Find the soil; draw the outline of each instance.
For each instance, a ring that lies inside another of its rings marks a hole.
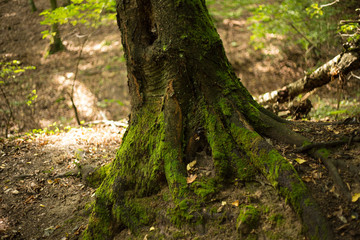
[[[23,66],[35,66],[36,70],[29,70],[19,75],[6,86],[8,97],[12,102],[13,118],[9,127],[9,138],[0,138],[0,239],[77,239],[86,226],[95,192],[83,179],[89,171],[110,162],[115,156],[126,127],[126,118],[130,110],[130,103],[128,99],[126,69],[118,30],[115,23],[97,29],[86,43],[81,57],[76,82],[74,78],[81,43],[76,34],[87,34],[94,30],[84,28],[77,32],[69,26],[61,26],[60,30],[66,51],[44,57],[48,42],[40,33],[48,28],[39,24],[42,18],[38,13],[51,7],[48,0],[36,0],[37,12],[32,13],[27,0],[2,0],[0,4],[0,61],[20,60]],[[259,175],[255,182],[238,182],[236,179],[218,194],[210,198],[204,207],[203,214],[206,218],[205,224],[191,228],[185,226],[180,230],[170,223],[167,213],[162,211],[162,217],[154,220],[153,224],[140,229],[136,234],[126,229],[117,234],[116,239],[196,239],[290,239],[305,239],[301,231],[301,223],[284,199],[277,196],[274,189]],[[301,49],[288,49],[288,54],[265,55],[263,51],[254,51],[248,44],[250,34],[247,30],[245,16],[240,19],[217,19],[217,25],[229,58],[241,80],[254,96],[280,87],[300,77],[308,66],[304,63]],[[305,153],[299,153],[291,146],[273,142],[271,143],[293,164],[319,204],[320,208],[330,223],[337,239],[360,239],[360,199],[353,202],[345,199],[338,190],[324,165],[319,160],[311,158]],[[360,130],[358,118],[348,124],[350,120],[333,123],[326,122],[294,121],[291,127],[315,142],[327,142],[358,135]],[[357,141],[331,147],[333,159],[344,164],[339,173],[352,194],[360,193],[360,145]],[[255,226],[236,226],[239,213],[245,210],[244,206],[253,206],[260,215]],[[167,199],[170,194],[165,189],[147,200],[153,208],[164,209],[171,204]],[[86,122],[82,127],[77,126],[69,95],[74,84],[74,100],[82,120]],[[5,135],[6,107],[4,99],[0,98],[1,137]],[[333,98],[336,93],[331,86],[318,91],[321,97]],[[24,103],[34,88],[38,97],[29,107]],[[358,91],[358,85],[349,87]]]

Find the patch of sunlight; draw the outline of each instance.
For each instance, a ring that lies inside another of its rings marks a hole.
[[[90,144],[99,147],[105,147],[106,145],[117,144],[121,142],[122,137],[126,130],[126,128],[121,128],[114,126],[109,126],[107,127],[91,127],[93,128],[81,127],[71,128],[69,131],[51,135],[42,135],[38,137],[39,141],[41,139],[46,141],[46,147],[53,148],[62,149],[71,154],[75,150],[81,148]]]
[[[271,45],[266,48],[262,49],[262,53],[266,55],[276,55],[280,53],[280,49],[277,47],[273,45]]]
[[[74,73],[72,72],[67,72],[66,74],[65,72],[65,77],[69,79],[73,78],[74,77]]]
[[[285,36],[283,35],[271,33],[267,33],[265,39],[268,41],[272,39],[283,40],[285,39]]]
[[[97,100],[95,96],[82,82],[76,81],[74,87],[74,102],[80,114],[83,118],[89,118],[93,116],[98,112],[96,106]],[[75,75],[71,72],[69,72],[64,75],[55,75],[54,78],[54,82],[58,84],[58,90],[68,89],[67,90],[67,92],[71,92],[71,90],[73,83],[73,75]],[[67,101],[67,105],[71,106],[71,102],[69,98]]]
[[[117,46],[121,45],[119,41],[115,41],[103,40],[102,42],[98,43],[89,43],[84,47],[83,51],[88,53],[91,55],[95,54],[99,52],[107,52],[109,51],[116,46]]]
[[[257,62],[254,67],[255,71],[262,72],[269,72],[269,70],[270,66],[266,65],[265,65],[261,62]]]
[[[11,17],[16,16],[16,12],[11,12],[13,13],[6,13],[5,12],[4,17]]]

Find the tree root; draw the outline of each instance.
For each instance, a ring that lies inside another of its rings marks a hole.
[[[329,155],[329,151],[327,149],[323,148],[316,151],[311,152],[311,155],[316,158],[321,160],[328,170],[330,175],[338,189],[346,200],[351,201],[351,194],[340,176],[338,171],[334,164],[332,159],[327,155]]]
[[[299,150],[308,152],[310,156],[314,157],[316,159],[320,159],[328,170],[330,176],[333,180],[338,189],[342,195],[347,201],[351,201],[351,194],[340,176],[338,171],[334,164],[334,160],[330,159],[330,151],[323,147],[335,146],[333,145],[338,144],[348,144],[352,141],[358,141],[360,137],[352,137],[348,139],[343,140],[329,143],[312,143],[306,138],[294,132],[289,130],[286,125],[278,123],[276,120],[267,118],[267,116],[263,117],[268,122],[269,128],[264,131],[264,129],[259,129],[261,133],[262,133],[266,136],[276,140],[297,146]]]
[[[355,137],[351,136],[350,138],[346,138],[341,140],[331,142],[327,142],[313,143],[300,147],[294,150],[294,151],[299,153],[306,152],[310,151],[310,150],[323,148],[334,147],[344,144],[347,144],[348,146],[352,143],[350,142],[360,142],[360,137]]]

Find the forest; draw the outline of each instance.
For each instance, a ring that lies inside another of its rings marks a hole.
[[[360,239],[360,3],[356,0],[191,0],[2,0],[0,7],[0,239],[302,239]]]

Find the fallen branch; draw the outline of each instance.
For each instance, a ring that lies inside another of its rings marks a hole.
[[[353,70],[360,68],[360,57],[358,49],[357,51],[346,52],[338,55],[331,60],[320,67],[310,74],[280,89],[270,92],[264,94],[256,98],[260,104],[275,102],[283,103],[291,100],[300,94],[308,92],[314,89],[322,86],[328,83],[333,79],[337,78],[341,75],[346,75]]]

